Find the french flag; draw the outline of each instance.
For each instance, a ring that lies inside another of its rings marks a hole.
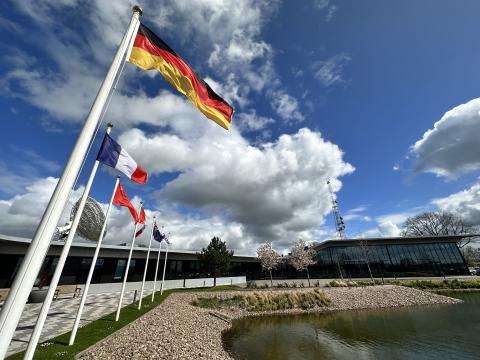
[[[145,184],[147,181],[148,175],[124,149],[107,134],[106,133],[97,157],[98,161],[106,165],[116,169],[133,181],[140,184]]]

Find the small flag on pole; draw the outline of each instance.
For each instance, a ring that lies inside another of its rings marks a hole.
[[[106,133],[97,157],[97,160],[102,163],[113,168],[117,169],[133,181],[140,184],[145,184],[147,181],[148,175],[124,149],[107,134]]]
[[[135,237],[135,238],[141,235],[144,230],[146,227],[146,216],[143,206],[140,212],[140,215],[139,215],[137,223],[142,224],[144,225],[136,232]]]
[[[199,77],[187,63],[161,39],[143,24],[140,24],[132,49],[129,61],[144,70],[149,70],[153,69],[158,70],[169,83],[181,93],[185,95],[205,116],[224,128],[228,130],[230,126],[234,110],[229,104],[213,91],[209,85]]]
[[[124,206],[128,208],[135,222],[137,222],[138,217],[135,209],[133,205],[126,194],[121,183],[119,181],[118,185],[117,190],[116,190],[112,204],[120,206]]]
[[[165,234],[162,234],[159,230],[157,226],[156,221],[154,222],[153,235],[154,239],[158,242],[162,242],[165,238]]]

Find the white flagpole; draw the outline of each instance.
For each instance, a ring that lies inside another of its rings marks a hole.
[[[165,273],[167,261],[168,251],[168,239],[165,239],[166,245],[166,249],[164,265],[162,280],[161,287],[161,296],[163,293],[164,285]]]
[[[142,11],[139,7],[135,5],[129,26],[119,46],[106,76],[100,88],[68,161],[39,224],[19,270],[16,276],[0,314],[0,359],[4,358],[36,278],[40,270],[49,247],[51,240],[68,198],[69,194],[80,171],[81,166],[93,137],[113,85],[119,73],[131,39],[138,29],[139,21]]]
[[[138,222],[135,222],[134,232],[133,233],[131,245],[129,255],[126,266],[125,273],[122,286],[121,293],[119,299],[118,306],[117,308],[115,321],[118,321],[119,319],[124,294],[128,275],[130,262],[131,262],[131,258],[133,250],[135,239],[135,234],[136,236]],[[141,201],[140,206],[138,212],[138,216],[140,216],[141,211],[143,204]]]
[[[151,235],[150,238],[146,261],[145,266],[143,278],[140,295],[138,309],[140,310],[141,308],[142,300],[144,289],[147,272],[149,259],[152,241],[153,235],[153,231],[156,217],[154,216],[153,218]]]
[[[98,168],[99,162],[100,161],[96,160],[91,171],[90,175],[79,203],[77,211],[75,215],[67,238],[63,247],[51,281],[49,285],[47,293],[39,314],[28,345],[24,357],[25,360],[29,360],[33,358],[45,322],[58,284],[66,261],[84,209],[92,184]],[[112,125],[108,124],[106,132],[108,134],[111,132]]]
[[[152,302],[154,301],[154,297],[156,289],[157,278],[159,263],[161,251],[162,240],[160,243],[159,241],[159,248],[157,258],[155,274],[154,281],[152,296]]]
[[[89,288],[96,264],[96,263],[103,239],[106,228],[107,223],[114,198],[117,190],[120,178],[121,177],[117,176],[114,188],[112,194],[111,199],[106,212],[104,221],[95,251],[89,271],[87,279],[84,287],[82,296],[74,323],[69,341],[69,345],[72,345],[74,343],[76,335],[81,318],[83,310],[84,305],[87,297]]]

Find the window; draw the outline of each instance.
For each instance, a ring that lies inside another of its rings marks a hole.
[[[126,265],[126,260],[124,259],[119,259],[117,262],[117,264],[114,276],[114,280],[118,280],[122,279],[123,275]]]

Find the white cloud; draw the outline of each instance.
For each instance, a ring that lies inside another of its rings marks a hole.
[[[315,0],[314,3],[315,7],[320,10],[326,11],[325,19],[327,22],[331,20],[332,19],[334,14],[338,11],[338,7],[330,0]]]
[[[314,71],[314,77],[320,81],[325,87],[330,87],[336,84],[347,82],[343,75],[344,68],[351,60],[350,56],[344,53],[342,53],[329,58],[326,60],[318,61],[313,64],[312,67]]]
[[[283,91],[274,91],[272,94],[272,101],[271,105],[275,112],[282,118],[286,120],[290,120],[303,121],[304,117],[299,110],[299,104],[296,98],[289,95]]]
[[[0,228],[2,234],[27,237],[31,237],[35,230],[46,207],[56,185],[58,179],[51,177],[37,180],[25,188],[24,191],[7,200],[0,200]],[[69,212],[74,202],[72,199],[77,200],[84,188],[80,188],[75,191],[72,194],[59,224],[64,224],[68,219]]]
[[[459,216],[467,222],[474,225],[480,225],[480,181],[478,181],[469,188],[442,198],[433,199],[432,203],[437,206],[441,210],[450,212]]]
[[[480,98],[478,98],[456,107],[445,113],[440,120],[435,123],[433,129],[428,130],[411,148],[415,156],[415,167],[416,171],[433,173],[446,178],[453,179],[465,173],[480,169],[480,148],[478,145],[478,135],[480,132]]]
[[[386,221],[379,224],[378,228],[383,237],[396,237],[401,235],[401,229],[397,226],[399,225],[395,224],[391,221]]]
[[[257,110],[253,109],[247,112],[241,113],[235,116],[235,122],[239,129],[245,132],[257,131],[265,129],[268,125],[274,123],[274,119],[267,117],[257,115],[256,111]]]
[[[198,139],[191,139],[187,142],[178,136],[159,134],[148,136],[137,128],[123,133],[119,139],[126,146],[128,150],[145,168],[154,173],[166,171],[181,173],[175,179],[167,183],[156,195],[160,203],[182,204],[212,214],[222,214],[229,222],[242,224],[244,231],[257,241],[262,241],[267,238],[278,242],[289,241],[321,223],[323,217],[330,212],[330,203],[328,191],[324,182],[317,179],[331,178],[334,191],[339,191],[341,184],[337,178],[353,171],[353,167],[342,160],[342,153],[337,146],[326,141],[319,134],[303,128],[293,135],[282,135],[276,142],[263,144],[258,147],[251,146],[236,132],[214,138],[206,134]]]

